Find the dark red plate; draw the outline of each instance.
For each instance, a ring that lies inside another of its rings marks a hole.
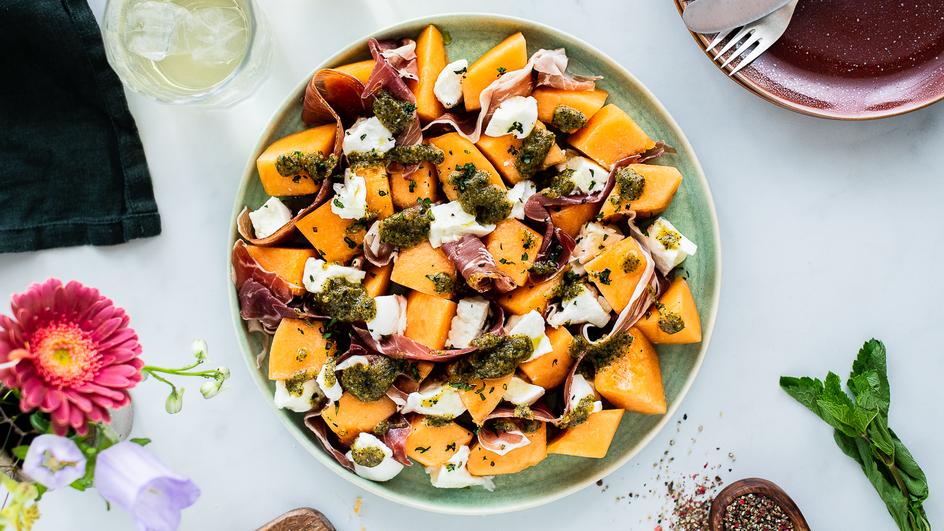
[[[944,99],[944,0],[800,0],[790,26],[782,38],[766,53],[733,77],[740,84],[771,102],[801,113],[826,118],[850,120],[873,119],[907,113]],[[711,40],[708,36],[692,34],[703,51]],[[675,0],[680,14],[689,0]]]

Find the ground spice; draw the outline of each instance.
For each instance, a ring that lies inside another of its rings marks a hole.
[[[780,505],[767,496],[755,494],[747,494],[737,498],[725,508],[723,519],[723,527],[724,531],[733,530],[762,531],[791,531],[795,529],[793,524]]]

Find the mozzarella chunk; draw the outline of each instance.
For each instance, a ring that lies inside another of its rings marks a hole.
[[[373,481],[387,481],[393,478],[401,472],[403,468],[402,464],[393,459],[393,451],[373,434],[362,432],[357,437],[351,445],[351,450],[347,452],[346,456],[354,463],[355,473],[360,476]],[[384,456],[381,462],[375,466],[371,467],[364,466],[358,463],[354,458],[354,451],[367,448],[376,448],[380,450]]]
[[[573,377],[570,390],[570,403],[573,408],[583,399],[587,397],[595,397],[596,395],[593,385],[585,379],[583,375],[576,373]],[[595,399],[592,412],[597,412],[602,410],[602,401]]]
[[[364,178],[355,174],[349,167],[345,172],[343,183],[334,184],[333,187],[336,195],[331,201],[331,211],[335,214],[344,219],[361,219],[365,217],[367,213],[367,186]]]
[[[299,385],[292,383],[291,390],[286,384],[286,380],[276,380],[273,400],[275,405],[279,408],[287,409],[294,412],[305,413],[312,409],[314,396],[317,389],[317,384],[315,379],[310,379]]]
[[[514,96],[501,102],[489,121],[484,134],[493,137],[497,137],[512,134],[519,139],[524,139],[531,133],[537,120],[538,112],[536,99],[530,96]]]
[[[249,217],[253,226],[254,231],[256,238],[265,238],[273,234],[286,224],[292,219],[292,212],[276,197],[270,197],[259,209],[249,212]]]
[[[462,83],[465,78],[468,66],[468,61],[464,59],[460,59],[446,65],[437,77],[433,91],[435,96],[445,108],[453,108],[463,99]]]
[[[430,225],[429,238],[430,243],[434,248],[438,248],[444,243],[457,241],[467,234],[479,236],[487,235],[495,229],[495,224],[482,225],[477,222],[474,216],[466,212],[458,201],[452,201],[448,203],[432,206],[430,211],[433,218]]]
[[[456,314],[452,319],[446,345],[456,348],[464,348],[469,346],[470,342],[478,336],[485,324],[489,309],[489,302],[481,297],[462,298],[458,303]]]
[[[430,386],[418,392],[409,393],[406,403],[401,413],[413,412],[431,416],[450,418],[456,418],[467,410],[457,390],[448,384]]]
[[[573,156],[564,163],[556,165],[558,171],[574,170],[571,179],[575,184],[575,193],[590,193],[598,191],[605,187],[608,178],[609,172],[605,169],[586,157],[578,156]]]
[[[576,239],[576,245],[573,251],[571,260],[581,264],[585,264],[594,258],[609,246],[625,238],[617,229],[611,226],[593,222],[583,226]]]
[[[437,467],[430,467],[426,469],[430,476],[431,484],[437,488],[463,488],[473,486],[481,486],[489,491],[493,491],[495,487],[492,480],[493,476],[472,476],[467,469],[467,464],[471,449],[466,445],[462,445],[446,463]]]
[[[374,298],[376,306],[376,315],[374,319],[366,323],[369,331],[374,338],[379,339],[383,336],[395,334],[401,334],[405,331],[407,323],[406,304],[406,298],[399,295],[387,295]]]
[[[308,258],[306,262],[303,274],[303,284],[308,291],[312,293],[320,293],[322,290],[326,281],[332,278],[340,277],[355,284],[360,284],[366,275],[364,271],[354,268],[341,265],[333,262],[329,263],[321,259],[312,258]]]
[[[549,313],[547,323],[556,328],[569,324],[589,323],[597,327],[605,326],[609,322],[611,308],[604,298],[595,294],[588,286],[584,285],[577,297],[561,302],[559,310],[555,305]]]
[[[395,144],[395,139],[393,135],[376,117],[358,119],[344,134],[342,146],[344,155],[350,155],[354,153],[366,153],[375,152],[379,154],[384,154],[393,148]]]
[[[503,395],[503,399],[516,405],[531,405],[544,395],[545,391],[543,387],[531,384],[516,376],[512,376]]]
[[[521,334],[531,338],[533,350],[532,355],[525,361],[530,361],[553,351],[550,341],[545,332],[546,328],[544,318],[536,310],[532,310],[523,316],[515,316],[509,320],[508,326],[510,327],[508,334],[511,335]]]
[[[660,272],[666,274],[684,261],[687,257],[695,254],[697,250],[697,245],[683,235],[665,218],[659,217],[649,228],[646,238],[650,252]]]
[[[341,399],[343,390],[335,373],[337,369],[333,359],[330,359],[324,363],[315,380],[323,395],[328,399],[329,403],[333,403]]]
[[[352,367],[356,365],[369,365],[369,361],[365,356],[361,355],[354,355],[347,358],[336,366],[335,370],[340,371]]]
[[[512,203],[512,208],[509,217],[521,220],[525,220],[525,211],[524,207],[530,197],[536,193],[536,185],[530,180],[524,180],[515,184],[507,193],[508,200]]]

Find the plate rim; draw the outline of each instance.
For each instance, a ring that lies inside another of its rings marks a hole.
[[[705,48],[710,41],[705,37],[686,28],[686,31],[690,34],[698,47],[716,68],[726,77],[733,80],[747,90],[762,99],[777,106],[803,115],[830,120],[859,122],[877,120],[904,115],[930,107],[944,100],[944,90],[934,99],[918,104],[913,103],[907,106],[898,107],[894,109],[865,114],[854,114],[839,112],[833,112],[804,105],[776,95],[757,84],[744,73],[747,69],[730,76]],[[684,9],[681,0],[673,0],[681,19]]]
[[[244,362],[264,401],[301,446],[326,468],[347,481],[381,498],[413,508],[441,514],[465,516],[482,516],[515,512],[542,506],[575,493],[610,475],[638,455],[665,427],[681,406],[700,372],[712,339],[720,303],[723,270],[721,236],[716,207],[708,180],[693,147],[677,122],[662,103],[636,76],[597,47],[574,35],[543,23],[520,17],[484,12],[464,11],[415,17],[382,27],[361,36],[322,61],[302,79],[270,116],[244,168],[235,194],[227,236],[226,279],[232,279],[231,253],[233,246],[240,237],[236,229],[236,220],[243,207],[242,201],[255,169],[255,155],[263,150],[276,127],[279,118],[297,103],[314,72],[361,48],[369,38],[418,24],[434,24],[452,21],[456,18],[487,18],[520,24],[522,32],[534,28],[575,41],[610,67],[624,75],[639,92],[644,95],[665,120],[667,126],[680,140],[683,148],[690,154],[695,176],[705,194],[711,227],[714,233],[714,299],[711,303],[702,326],[703,336],[693,368],[681,387],[677,398],[658,422],[633,446],[594,476],[532,499],[484,507],[460,507],[445,505],[382,488],[380,484],[360,477],[341,467],[292,420],[289,413],[276,407],[270,398],[269,383],[255,363],[256,354],[247,339],[250,333],[245,331],[240,314],[237,292],[230,281],[228,287],[230,314]]]

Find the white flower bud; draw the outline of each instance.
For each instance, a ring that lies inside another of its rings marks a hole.
[[[214,397],[221,391],[222,385],[222,381],[214,380],[208,380],[202,384],[200,388],[201,393],[205,399],[209,399]]]
[[[165,403],[165,410],[170,414],[175,414],[181,411],[183,404],[183,396],[185,389],[183,388],[174,388],[168,397]]]
[[[202,362],[206,360],[207,356],[208,346],[206,341],[202,339],[196,339],[192,344],[191,348],[194,355],[197,360]]]

